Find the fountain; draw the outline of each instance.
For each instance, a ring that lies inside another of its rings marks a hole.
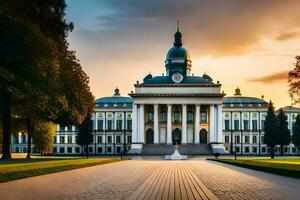
[[[165,158],[167,160],[187,160],[187,155],[181,155],[178,150],[178,146],[176,142],[174,153],[171,155],[166,155]]]

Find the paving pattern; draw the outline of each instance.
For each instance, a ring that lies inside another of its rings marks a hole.
[[[18,180],[0,184],[0,200],[27,200],[37,199],[50,200],[54,199],[59,200],[74,200],[83,199],[87,200],[110,199],[218,199],[283,199],[299,199],[300,193],[300,180],[237,167],[196,158],[185,161],[167,161],[155,159],[151,160],[132,160],[85,168]]]

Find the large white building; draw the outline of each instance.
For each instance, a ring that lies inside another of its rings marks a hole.
[[[234,152],[241,154],[268,154],[268,149],[264,142],[264,136],[263,127],[268,105],[264,98],[246,97],[241,95],[240,89],[236,89],[234,97],[226,97],[221,90],[221,85],[218,81],[214,82],[212,78],[206,74],[199,76],[191,75],[192,63],[189,53],[182,45],[182,34],[177,30],[173,47],[168,51],[165,62],[165,75],[159,76],[147,75],[142,82],[134,84],[135,90],[130,93],[128,97],[121,96],[119,90],[115,89],[114,96],[96,99],[93,115],[94,129],[94,140],[88,149],[82,149],[76,143],[77,130],[75,126],[62,127],[58,125],[54,139],[53,154],[81,154],[82,150],[93,154],[106,155],[118,154],[122,152],[127,152],[135,154],[169,154],[173,152],[173,145],[180,145],[179,152],[186,154],[204,154]],[[11,136],[13,143],[12,148],[13,152],[26,152],[26,134],[19,133]],[[286,112],[290,131],[297,116],[300,112],[300,108],[287,106],[282,109]],[[284,148],[286,154],[295,154],[296,148],[291,144]],[[34,146],[32,152],[37,152]]]

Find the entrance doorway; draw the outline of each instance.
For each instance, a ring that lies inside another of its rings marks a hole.
[[[207,133],[206,129],[201,129],[200,132],[200,143],[204,143],[207,144]]]
[[[173,145],[177,145],[175,144],[180,145],[181,143],[181,130],[177,128],[173,130],[172,135],[172,139]]]
[[[146,144],[153,144],[154,142],[154,133],[153,129],[149,128],[146,132]]]

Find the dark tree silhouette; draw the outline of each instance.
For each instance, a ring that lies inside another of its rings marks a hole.
[[[93,121],[91,120],[91,116],[88,116],[83,122],[83,123],[78,126],[78,131],[77,144],[82,146],[82,155],[83,153],[84,145],[86,148],[86,157],[88,157],[89,153],[89,148],[88,150],[89,145],[93,142],[93,134],[92,136],[93,128]]]
[[[295,146],[296,148],[297,146],[298,151],[298,155],[300,155],[300,115],[298,114],[296,118],[296,121],[294,125],[293,126],[293,130],[292,141]]]
[[[274,157],[274,149],[275,147],[278,143],[276,127],[276,118],[272,101],[270,101],[264,126],[264,143],[266,143],[270,148],[270,155],[273,160]]]
[[[294,63],[294,69],[290,71],[288,75],[289,89],[290,96],[292,99],[294,103],[300,105],[300,56],[296,56],[295,59],[296,59],[296,63]]]
[[[283,151],[283,147],[291,142],[290,132],[288,128],[287,116],[286,116],[281,107],[278,114],[276,117],[277,118],[276,123],[277,121],[276,128],[277,134],[276,134],[278,138],[278,143],[280,146],[280,153],[282,157],[284,153]]]

